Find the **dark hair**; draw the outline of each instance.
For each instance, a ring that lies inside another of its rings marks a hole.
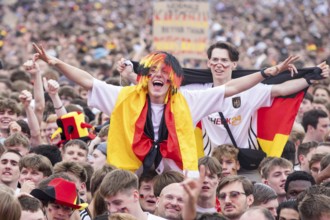
[[[327,92],[328,96],[330,96],[330,92],[327,86],[320,84],[319,84],[315,86],[313,91],[313,95],[315,95],[315,94],[318,89],[325,90]]]
[[[0,111],[6,111],[4,110],[9,109],[18,115],[20,115],[21,111],[21,109],[20,109],[18,104],[17,101],[11,98],[7,98],[3,99],[0,99]]]
[[[310,151],[312,148],[316,148],[318,145],[318,143],[314,141],[310,141],[312,142],[308,142],[300,144],[297,151],[297,156],[302,155],[307,156],[307,155]]]
[[[314,185],[310,187],[309,188],[302,192],[298,195],[296,200],[299,205],[302,200],[303,200],[306,195],[315,195],[319,194],[328,196],[329,198],[330,196],[330,188],[327,187],[322,185]]]
[[[44,156],[48,158],[51,162],[53,166],[57,163],[63,160],[62,159],[61,153],[57,146],[51,145],[39,145],[39,146],[32,148],[31,148],[30,152],[33,153],[39,154]]]
[[[207,53],[208,58],[209,60],[212,56],[212,53],[215,48],[224,49],[228,51],[229,57],[231,61],[238,61],[239,59],[239,52],[235,46],[234,45],[227,42],[218,42],[214,44],[213,44],[208,48]]]
[[[106,164],[100,169],[95,171],[92,176],[91,179],[90,190],[93,197],[94,195],[98,189],[102,181],[106,175],[108,173],[116,169],[117,168],[112,165]]]
[[[313,95],[308,92],[306,92],[304,98],[305,99],[310,100],[308,101],[313,102]]]
[[[183,181],[184,179],[184,177],[182,173],[172,170],[170,171],[164,172],[154,178],[154,193],[155,197],[159,197],[163,188],[168,185],[172,183],[178,183]]]
[[[100,195],[104,198],[115,195],[119,192],[128,192],[132,190],[137,190],[138,188],[138,179],[136,175],[130,171],[121,169],[116,169],[106,174],[100,185],[99,190]]]
[[[298,207],[301,220],[305,220],[318,219],[324,214],[330,214],[330,197],[323,195],[318,194],[320,195],[308,195],[304,197],[304,199],[300,202]]]
[[[309,111],[308,111],[304,113],[302,120],[302,124],[305,131],[306,133],[307,131],[308,125],[310,125],[315,128],[317,127],[318,122],[319,118],[326,118],[328,117],[327,113],[322,110],[318,109],[314,109]]]
[[[253,206],[258,206],[262,204],[264,204],[272,200],[277,199],[277,195],[275,191],[272,188],[265,184],[261,183],[257,183],[253,185],[253,191],[254,201],[252,205]]]
[[[9,150],[5,150],[2,154],[1,156],[7,153],[13,153],[17,155],[21,158],[22,158],[22,156],[17,150],[7,149]]]
[[[31,134],[30,129],[28,124],[25,120],[21,119],[17,120],[16,122],[21,128],[21,132],[28,135],[26,136],[29,138],[31,138]]]
[[[69,103],[74,104],[75,104],[80,106],[84,108],[87,107],[88,107],[87,102],[87,101],[80,98],[76,98],[74,99]]]
[[[81,149],[86,151],[87,152],[88,152],[88,148],[87,144],[83,141],[79,139],[74,139],[70,140],[67,142],[65,144],[62,148],[62,151],[65,152],[67,148],[68,147],[76,145]]]
[[[79,163],[75,161],[61,161],[55,165],[53,170],[54,174],[61,173],[70,173],[74,176],[78,178],[81,182],[86,183],[87,179],[87,173],[83,166]]]
[[[95,216],[103,214],[107,209],[105,202],[103,198],[100,194],[99,189],[100,184],[101,186],[102,181],[107,174],[115,169],[117,169],[113,166],[108,164],[106,164],[100,169],[95,171],[92,176],[91,181],[90,187],[91,189],[91,194],[94,200],[94,209],[92,215]]]
[[[67,97],[71,97],[69,98],[74,99],[78,97],[78,95],[76,91],[75,91],[73,87],[69,86],[61,86],[58,93],[60,97],[64,96]]]
[[[220,214],[216,212],[214,213],[203,213],[195,219],[198,220],[228,220],[228,218],[223,215]]]
[[[23,156],[19,162],[19,168],[21,173],[22,171],[22,169],[25,168],[30,168],[34,170],[36,170],[40,172],[46,177],[50,176],[53,172],[53,167],[51,163],[48,158],[42,155],[36,154],[28,154],[24,156]]]
[[[285,201],[279,204],[278,208],[277,209],[277,215],[279,218],[281,210],[286,208],[288,209],[292,209],[298,212],[299,212],[298,209],[298,204],[296,200],[289,200]]]
[[[212,175],[215,174],[220,178],[221,176],[222,171],[222,167],[219,161],[214,157],[204,156],[198,160],[198,166],[204,165],[209,171]]]
[[[295,144],[291,141],[288,140],[284,147],[281,157],[286,159],[292,162],[292,164],[295,164],[295,159],[296,151]]]
[[[314,164],[321,161],[326,154],[324,153],[315,153],[315,155],[314,153],[309,161],[309,169],[311,170],[313,164]]]
[[[90,163],[86,162],[78,162],[85,170],[87,175],[86,184],[86,188],[89,193],[90,191],[91,179],[94,172],[94,168],[93,167]]]
[[[11,73],[10,77],[10,81],[13,82],[20,80],[24,81],[28,83],[30,83],[31,79],[30,75],[25,72],[21,70],[15,70],[15,71]]]
[[[312,175],[304,171],[296,171],[288,175],[285,184],[285,190],[287,193],[290,182],[300,180],[307,181],[311,183],[311,185],[315,185],[316,183]]]
[[[37,212],[38,210],[42,210],[42,204],[37,198],[27,195],[20,195],[18,198],[18,200],[21,206],[23,212],[24,211]]]
[[[219,195],[221,189],[230,184],[235,182],[239,182],[242,183],[243,189],[246,196],[253,194],[253,186],[251,181],[247,178],[243,176],[227,176],[220,180],[217,191]]]
[[[144,182],[148,182],[154,179],[154,177],[158,175],[154,170],[151,170],[147,172],[142,174],[139,178],[138,182],[139,188],[141,187],[141,183]]]

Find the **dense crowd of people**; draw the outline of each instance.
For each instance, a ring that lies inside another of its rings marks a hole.
[[[0,2],[0,216],[7,220],[42,219],[86,220],[97,219],[185,219],[242,219],[294,219],[298,220],[330,219],[330,118],[330,98],[329,75],[330,49],[329,2],[320,0],[272,1],[247,0],[235,1],[210,1],[210,40],[208,49],[200,60],[186,59],[182,64],[171,53],[154,51],[152,43],[152,26],[153,20],[152,1],[131,0],[113,1],[96,0],[64,1],[23,0]],[[278,97],[292,97],[298,93],[305,94],[293,109],[287,103],[279,114],[291,115],[292,129],[285,144],[276,151],[263,147],[257,133],[258,109],[272,107]],[[192,84],[181,86],[184,77],[188,76],[185,68],[201,77],[207,69],[213,80],[203,84],[198,81]],[[275,79],[280,74],[289,76],[276,85],[263,84],[264,80]],[[250,74],[233,79],[233,70],[254,69]],[[199,139],[197,127],[204,137]]]

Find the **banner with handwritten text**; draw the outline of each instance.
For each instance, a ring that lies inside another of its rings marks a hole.
[[[165,1],[161,2],[154,2],[153,21],[153,45],[155,50],[163,50],[172,53],[181,59],[188,58],[193,58],[200,59],[206,56],[206,52],[209,38],[209,5],[208,1],[203,2],[185,1]]]

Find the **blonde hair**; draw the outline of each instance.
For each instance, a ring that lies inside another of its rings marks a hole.
[[[1,219],[12,220],[20,220],[21,214],[21,207],[18,201],[11,193],[1,190],[0,193],[0,213]]]
[[[238,159],[238,155],[239,151],[238,150],[235,146],[228,144],[222,144],[215,148],[212,153],[212,157],[214,157],[220,162],[222,162],[222,156],[225,156],[233,159],[237,161]]]
[[[56,114],[51,114],[47,117],[46,121],[47,125],[48,123],[52,123],[56,122],[57,118],[58,118]]]

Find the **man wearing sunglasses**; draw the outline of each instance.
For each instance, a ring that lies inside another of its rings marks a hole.
[[[218,198],[220,202],[222,212],[224,216],[231,220],[236,220],[240,219],[241,215],[251,206],[254,200],[253,193],[253,186],[250,180],[245,177],[241,176],[229,176],[222,179],[219,184],[218,189]]]

